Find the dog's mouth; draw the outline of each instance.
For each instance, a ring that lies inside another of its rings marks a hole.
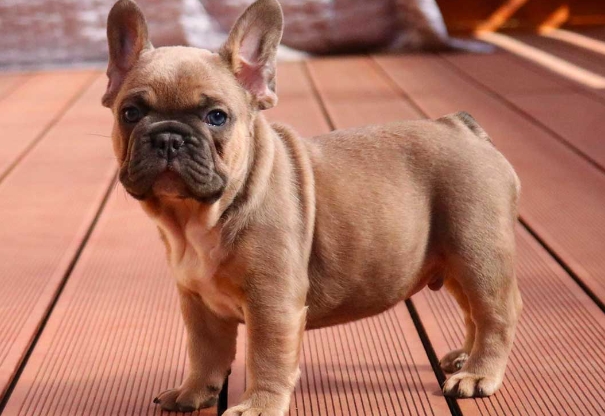
[[[215,172],[200,173],[196,168],[183,169],[170,164],[159,164],[155,169],[151,168],[143,175],[130,175],[128,164],[120,169],[120,180],[126,190],[130,195],[139,200],[145,200],[150,198],[169,199],[193,199],[201,203],[210,204],[216,202],[222,195],[226,186],[226,179]]]
[[[167,169],[167,170],[159,174],[152,186],[152,192],[156,197],[165,198],[185,199],[192,197],[191,193],[181,177],[181,176],[171,169]]]

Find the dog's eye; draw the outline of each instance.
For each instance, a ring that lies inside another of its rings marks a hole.
[[[138,122],[142,118],[142,114],[141,110],[136,107],[132,106],[131,106],[123,108],[122,111],[122,119],[125,123],[129,123],[130,124]]]
[[[227,120],[227,115],[224,111],[220,110],[212,110],[206,115],[205,122],[210,125],[215,126],[221,126],[225,124]]]

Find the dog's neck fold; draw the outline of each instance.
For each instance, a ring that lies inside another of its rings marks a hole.
[[[228,187],[225,193],[218,202],[220,208],[223,231],[224,244],[228,246],[234,242],[238,233],[244,228],[266,196],[270,178],[274,166],[275,148],[275,133],[263,115],[257,113],[249,134],[247,150],[248,152],[247,163],[240,175],[230,178]],[[254,194],[248,191],[254,189]]]
[[[230,173],[229,182],[223,196],[217,201],[210,205],[201,203],[192,199],[183,200],[169,199],[164,200],[156,199],[142,202],[143,208],[156,221],[158,225],[167,235],[168,240],[185,242],[187,238],[187,228],[194,222],[209,233],[215,231],[219,226],[222,237],[222,244],[228,248],[236,239],[237,235],[246,225],[252,217],[255,211],[261,204],[267,193],[268,185],[273,167],[275,151],[275,133],[262,114],[256,114],[251,125],[250,131],[245,133],[248,137],[242,138],[247,145],[240,147],[244,150],[235,157],[234,163]],[[178,255],[178,247],[183,244],[170,244],[177,246],[173,247],[173,255]],[[253,188],[254,194],[248,191]]]

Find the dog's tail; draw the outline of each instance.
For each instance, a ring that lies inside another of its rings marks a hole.
[[[493,144],[492,140],[489,136],[485,131],[469,113],[465,111],[461,111],[456,113],[450,114],[436,120],[447,124],[451,124],[459,126],[463,125],[474,133],[478,137]]]

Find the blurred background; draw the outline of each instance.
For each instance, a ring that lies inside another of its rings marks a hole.
[[[392,49],[406,51],[446,48],[453,45],[446,39],[446,28],[451,36],[467,37],[477,31],[542,31],[557,27],[590,28],[601,31],[601,27],[605,22],[605,0],[356,0],[281,0],[286,18],[285,44],[295,51],[320,54]],[[34,66],[39,67],[88,62],[97,63],[106,59],[105,28],[106,16],[114,0],[0,0],[0,67]],[[184,44],[214,49],[220,45],[226,32],[237,16],[253,0],[138,0],[149,22],[153,43],[157,46],[177,44]],[[454,49],[477,49],[475,44],[453,44]]]

